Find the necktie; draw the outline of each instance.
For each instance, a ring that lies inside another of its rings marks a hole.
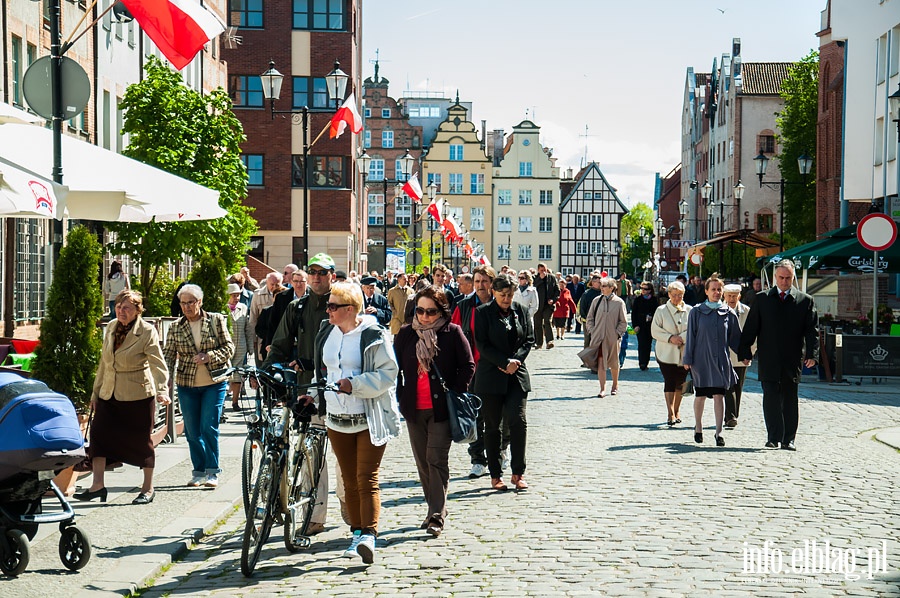
[[[786,292],[782,291],[780,293],[780,299],[783,303],[786,299]]]

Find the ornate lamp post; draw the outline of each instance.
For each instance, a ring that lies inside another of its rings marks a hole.
[[[710,206],[710,200],[713,188],[707,179],[700,188],[701,198],[706,206]],[[707,215],[707,237],[712,236],[711,233],[710,219]]]
[[[433,224],[429,224],[430,237],[429,248],[429,258],[428,260],[429,268],[433,267],[434,248],[433,237],[434,228]],[[430,202],[433,202],[436,196],[437,190],[437,186],[433,181],[427,185],[426,190]],[[430,216],[428,222],[431,223]]]
[[[777,181],[762,181],[766,173],[769,160],[760,148],[760,153],[753,159],[756,163],[756,173],[758,177],[760,187],[765,185],[771,188],[778,187],[780,195],[780,212],[779,217],[780,253],[784,251],[784,211],[785,185],[805,185],[807,176],[811,170],[813,161],[810,157],[805,154],[801,154],[798,158],[798,168],[803,178],[802,182],[790,181],[786,181],[783,176]]]
[[[382,180],[383,202],[383,216],[382,220],[383,236],[383,253],[384,263],[383,270],[387,270],[387,251],[388,247],[387,232],[388,192],[388,187],[389,183],[395,183],[395,196],[399,197],[402,193],[402,185],[409,178],[415,158],[407,150],[404,156],[399,159],[400,165],[400,172],[395,180],[390,180],[385,177]],[[371,158],[364,149],[363,152],[357,160],[359,170],[363,177],[364,188],[365,187],[371,162]]]

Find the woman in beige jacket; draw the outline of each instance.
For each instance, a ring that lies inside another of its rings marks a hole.
[[[656,310],[651,325],[651,335],[656,341],[655,350],[657,362],[664,377],[664,393],[668,416],[666,425],[673,426],[680,422],[680,407],[682,400],[682,390],[687,374],[682,361],[686,337],[688,313],[692,307],[683,301],[685,289],[681,282],[674,281],[667,286],[668,301]]]
[[[588,312],[585,329],[590,335],[590,347],[598,349],[597,368],[600,390],[598,397],[603,398],[605,394],[606,378],[606,370],[610,369],[612,381],[611,395],[616,395],[618,391],[619,365],[618,355],[622,336],[627,333],[626,303],[614,293],[617,285],[612,278],[604,277],[600,283],[601,295],[594,298]]]
[[[89,454],[92,459],[93,478],[90,488],[74,495],[76,499],[89,501],[98,497],[105,503],[107,495],[104,478],[107,461],[120,462],[142,467],[144,478],[140,493],[132,504],[147,504],[153,501],[155,494],[152,481],[155,457],[151,434],[155,421],[157,403],[168,404],[168,372],[155,328],[142,319],[143,305],[140,293],[124,289],[115,298],[115,318],[106,327],[100,361],[94,383],[91,402],[93,414],[90,432]]]

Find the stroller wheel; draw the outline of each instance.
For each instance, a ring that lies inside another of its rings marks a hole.
[[[30,554],[30,547],[28,539],[26,535],[23,531],[15,529],[8,529],[5,534],[5,538],[0,539],[1,546],[0,547],[0,569],[5,574],[11,576],[16,576],[25,571],[29,562]]]
[[[73,526],[62,528],[59,544],[59,555],[62,562],[65,567],[70,570],[75,571],[79,570],[87,564],[91,556],[91,548],[87,535],[80,528]]]

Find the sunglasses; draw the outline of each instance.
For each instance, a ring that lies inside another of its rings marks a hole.
[[[337,311],[338,309],[352,306],[349,304],[340,304],[328,302],[326,305],[326,311],[330,312]]]
[[[440,312],[440,310],[436,308],[430,308],[416,307],[415,312],[418,315],[426,315],[430,317],[437,316]]]
[[[310,269],[306,271],[309,276],[325,276],[330,274],[330,270],[318,269]]]

